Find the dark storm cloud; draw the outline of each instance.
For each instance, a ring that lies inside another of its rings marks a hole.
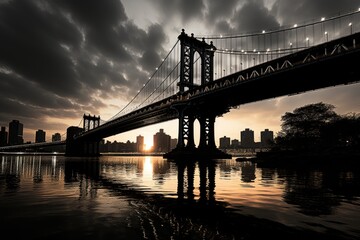
[[[167,19],[172,18],[175,14],[175,16],[179,16],[181,20],[183,23],[187,23],[191,21],[192,20],[201,20],[204,14],[205,6],[205,0],[171,0],[173,1],[165,0],[152,0],[161,10],[161,15],[164,15],[165,19]]]
[[[179,0],[179,8],[182,13],[183,19],[185,22],[193,19],[200,18],[202,17],[204,8],[205,6],[203,0]]]
[[[107,29],[116,25],[120,22],[128,20],[123,6],[120,1],[116,0],[108,0],[104,1],[92,0],[75,0],[77,1],[69,0],[59,0],[55,2],[60,6],[62,6],[70,11],[73,17],[73,18],[79,20],[84,27],[94,29],[100,31],[104,28]]]
[[[155,70],[155,66],[159,65],[162,56],[166,54],[163,49],[162,45],[166,39],[165,33],[160,25],[151,25],[146,31],[138,27],[126,17],[125,9],[119,0],[100,1],[93,0],[73,1],[68,1],[58,1],[59,5],[69,12],[70,16],[79,26],[83,27],[86,37],[86,45],[88,57],[83,57],[79,60],[78,73],[81,79],[87,79],[88,86],[105,91],[102,97],[111,96],[116,96],[118,89],[129,88],[129,95],[133,90],[134,85],[138,89],[148,78],[143,79],[144,73],[137,71],[138,74],[132,74],[136,71],[138,63],[143,64],[142,69],[151,73]],[[152,59],[145,61],[149,51],[153,51]],[[92,54],[100,60],[95,60],[96,64],[93,64]],[[124,78],[130,75],[134,78]],[[128,98],[133,96],[120,96]],[[112,62],[112,68],[108,63]]]
[[[103,101],[114,98],[128,100],[132,97],[134,92],[148,80],[148,75],[154,71],[155,67],[166,54],[162,46],[167,39],[161,25],[152,25],[147,29],[142,29],[137,26],[128,18],[121,2],[117,0],[97,1],[93,0],[65,1],[26,1],[14,0],[0,3],[0,93],[2,97],[0,104],[0,109],[7,109],[0,114],[0,122],[3,126],[14,118],[21,118],[25,123],[35,119],[39,119],[39,124],[46,124],[41,120],[47,117],[62,118],[81,118],[82,113],[100,114],[99,109],[106,106]],[[153,58],[146,59],[149,51]]]
[[[207,0],[206,3],[207,8],[206,17],[207,21],[211,24],[212,24],[216,22],[223,21],[226,19],[230,19],[233,15],[233,14],[236,10],[236,8],[240,1],[236,0],[221,0],[223,1],[215,0]]]
[[[264,29],[268,30],[273,29],[278,29],[280,24],[278,22],[275,16],[266,8],[263,0],[252,0],[242,1],[230,0],[224,1],[208,0],[207,3],[206,24],[212,32],[217,34],[240,33],[248,33],[256,31],[260,31]]]
[[[161,57],[158,53],[162,53],[161,55],[163,56],[168,53],[166,53],[162,46],[162,43],[167,40],[167,38],[161,26],[159,25],[153,25],[149,28],[146,43],[153,47],[147,49],[143,54],[140,60],[141,65],[142,65],[145,70],[151,73],[155,71],[156,66],[157,68],[161,62]]]
[[[360,2],[356,0],[330,0],[309,0],[295,1],[281,0],[277,0],[274,4],[272,9],[272,13],[279,19],[283,22],[283,25],[287,25],[299,22],[300,21],[310,21],[315,19],[317,20],[323,17],[331,17],[339,14],[340,13],[344,13],[349,11],[353,11],[360,7]]]
[[[257,31],[261,31],[263,29],[269,30],[270,29],[279,29],[279,24],[276,19],[263,4],[263,1],[249,1],[243,5],[239,10],[235,12],[234,16],[231,20],[231,22],[235,27],[234,31],[244,33]]]
[[[0,12],[0,64],[6,66],[23,77],[38,83],[47,89],[57,92],[62,95],[67,95],[76,94],[76,90],[79,86],[79,82],[75,78],[75,74],[72,68],[72,64],[71,60],[60,45],[61,42],[74,47],[79,46],[81,38],[80,33],[65,19],[57,15],[50,14],[42,11],[32,3],[28,1],[12,1],[7,4],[1,5]]]
[[[16,98],[19,102],[27,103],[27,105],[31,105],[46,108],[72,108],[73,104],[67,98],[61,97],[43,89],[36,83],[22,78],[13,74],[8,74],[0,73],[0,94],[3,99],[12,99]],[[30,88],[31,90],[31,95],[28,94]],[[46,101],[43,100],[46,99]]]

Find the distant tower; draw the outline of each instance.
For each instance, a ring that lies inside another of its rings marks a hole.
[[[238,139],[235,139],[231,140],[231,147],[236,149],[237,148],[240,146],[240,143]]]
[[[62,141],[61,140],[61,134],[60,133],[56,133],[52,135],[52,142]]]
[[[254,147],[254,132],[248,128],[246,128],[245,131],[241,131],[241,146],[246,148],[250,148]]]
[[[137,135],[136,142],[136,148],[137,152],[143,152],[144,150],[144,137],[140,135],[138,137]]]
[[[171,141],[171,137],[169,135],[165,134],[163,129],[160,129],[160,131],[156,133],[153,137],[153,146],[154,152],[169,152],[170,150]]]
[[[225,149],[230,148],[230,138],[225,136],[221,138],[220,139],[220,147],[218,148],[222,149]]]
[[[17,120],[11,120],[13,121],[9,123],[9,137],[8,144],[10,145],[14,145],[23,144],[23,124],[21,123]]]
[[[5,146],[7,145],[8,133],[7,134],[6,129],[5,127],[1,127],[0,136],[0,146]]]
[[[273,131],[269,131],[269,129],[265,129],[264,131],[261,131],[261,146],[264,147],[269,147],[270,145],[274,140]]]
[[[45,142],[45,138],[46,134],[45,131],[44,131],[40,129],[36,131],[35,142],[38,143]]]

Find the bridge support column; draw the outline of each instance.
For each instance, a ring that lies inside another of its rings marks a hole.
[[[187,107],[186,105],[178,105],[180,106],[176,106],[176,108],[178,112],[179,119],[178,134],[178,138],[177,149],[185,149],[185,148],[189,149],[193,149],[195,148],[194,135],[194,123],[195,117],[191,114],[185,112],[187,111],[185,111]]]
[[[216,115],[211,113],[204,113],[199,116],[200,128],[200,140],[198,150],[198,155],[207,158],[231,158],[231,155],[225,153],[218,149],[215,143],[215,123]]]
[[[83,156],[85,157],[90,156],[90,157],[94,156],[98,156],[100,155],[99,150],[99,141],[97,140],[81,140],[74,138],[76,136],[83,132],[83,128],[81,128],[72,126],[67,129],[66,149],[65,154],[67,156]]]
[[[83,144],[84,152],[83,150],[83,155],[86,156],[98,156],[99,154],[99,141],[84,141]]]
[[[209,149],[216,148],[215,142],[214,138],[215,138],[214,130],[215,116],[209,116],[203,115],[199,117],[200,127],[200,139],[199,148],[202,149]]]

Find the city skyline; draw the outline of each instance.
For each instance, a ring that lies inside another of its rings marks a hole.
[[[339,1],[333,0],[302,0],[295,3],[283,0],[229,1],[225,3],[211,0],[177,1],[154,0],[150,1],[45,1],[37,2],[12,0],[14,1],[0,1],[0,30],[2,34],[0,47],[2,54],[0,58],[0,93],[2,97],[0,101],[0,126],[7,126],[9,119],[17,119],[27,125],[23,132],[24,142],[33,141],[36,129],[46,129],[49,137],[56,132],[64,134],[68,126],[77,126],[84,114],[100,115],[103,120],[109,119],[128,103],[159,65],[183,28],[190,34],[201,35],[258,32],[262,30],[275,29],[333,16],[358,9],[360,4],[350,0]],[[235,138],[238,132],[246,128],[259,132],[266,128],[272,129],[275,134],[280,131],[281,115],[309,103],[324,102],[334,105],[336,113],[360,112],[359,99],[360,84],[340,86],[243,105],[216,119],[215,126],[215,139],[217,144],[220,137],[224,135]],[[135,139],[140,132],[150,144],[153,131],[161,128],[166,129],[171,136],[177,136],[177,120],[167,122],[134,130],[108,138],[112,140],[125,141],[125,139]],[[194,136],[197,145],[199,137],[197,129]],[[199,128],[199,122],[195,121],[195,129]]]
[[[46,142],[61,141],[62,137],[60,133],[55,133],[51,135],[46,137],[46,130],[39,129],[34,132],[33,141],[29,140],[23,139],[23,143],[33,143]],[[143,145],[145,150],[148,150],[154,147],[154,136],[158,133],[165,133],[166,131],[161,127],[158,132],[152,134],[152,138],[148,139],[140,133],[135,137],[136,142],[138,142],[140,136],[142,139]],[[261,136],[264,131],[269,131],[273,134],[274,132],[266,128],[260,131],[259,134],[255,135],[253,130],[249,128],[244,129],[239,131],[239,135],[238,138],[234,137],[228,137],[232,140],[238,140],[241,145],[242,132],[247,131],[252,131],[253,135],[252,137],[254,142],[262,142],[262,136]],[[8,134],[6,139],[8,145],[9,131],[9,127],[4,126],[0,126],[1,128],[1,134],[3,131]],[[102,139],[106,142],[132,142],[132,139],[126,139],[125,141],[111,140],[109,138],[105,139]],[[221,143],[221,136],[215,140],[217,147],[220,147]],[[24,124],[16,120],[12,120],[9,125],[14,122],[19,122],[22,127],[22,132],[24,128],[25,130]],[[177,140],[177,136],[168,135],[171,140]],[[274,139],[277,136],[273,135]],[[227,137],[225,134],[223,137]],[[132,130],[135,131],[137,130]]]

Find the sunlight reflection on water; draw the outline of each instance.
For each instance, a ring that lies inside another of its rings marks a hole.
[[[267,219],[293,227],[315,230],[321,233],[331,229],[359,238],[360,191],[358,187],[360,183],[358,169],[326,169],[322,170],[316,169],[302,171],[281,169],[259,168],[253,162],[236,162],[235,159],[203,163],[177,163],[165,160],[161,157],[148,156],[144,157],[104,156],[97,159],[77,159],[60,156],[18,156],[1,156],[0,173],[0,209],[3,213],[0,219],[6,228],[18,223],[28,224],[30,218],[50,225],[49,235],[58,233],[57,221],[68,219],[79,221],[74,226],[68,225],[62,226],[70,233],[76,232],[76,227],[88,229],[90,234],[96,233],[87,227],[97,223],[109,236],[115,233],[110,227],[116,225],[119,232],[126,232],[135,236],[138,234],[136,228],[142,228],[141,236],[167,225],[167,229],[180,223],[164,223],[165,219],[150,203],[153,199],[160,204],[172,200],[188,200],[192,202],[223,203],[226,209],[231,209],[236,213]],[[55,223],[50,224],[48,220],[56,218]],[[118,222],[125,224],[119,228]],[[172,231],[168,229],[162,233]],[[35,234],[33,230],[28,230]]]

